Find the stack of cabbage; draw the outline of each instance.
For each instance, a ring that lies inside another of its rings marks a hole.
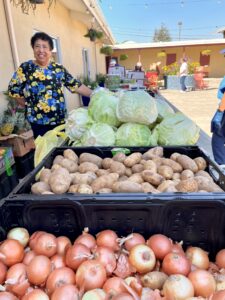
[[[66,122],[66,132],[74,146],[144,146],[167,145],[191,145],[196,143],[199,137],[199,130],[198,126],[180,112],[175,113],[171,107],[166,102],[159,98],[155,99],[146,92],[142,90],[132,91],[124,91],[117,93],[113,93],[106,89],[101,89],[92,96],[88,109],[80,108],[71,111]]]

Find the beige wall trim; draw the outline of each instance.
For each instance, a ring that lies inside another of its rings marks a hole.
[[[15,34],[14,28],[12,15],[10,5],[10,0],[3,0],[3,2],[6,18],[7,26],[9,34],[10,43],[12,54],[15,71],[19,66],[20,64],[19,59],[17,46]]]

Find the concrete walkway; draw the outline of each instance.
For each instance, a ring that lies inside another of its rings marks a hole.
[[[176,90],[160,90],[160,94],[166,99],[180,111],[182,112],[195,122],[201,129],[201,136],[198,143],[212,158],[211,141],[210,122],[217,108],[218,104],[217,95],[217,91],[221,78],[208,78],[209,87],[203,90],[199,90],[182,93]]]

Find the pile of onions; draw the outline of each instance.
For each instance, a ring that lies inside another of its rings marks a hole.
[[[185,252],[181,243],[176,243],[163,234],[154,234],[146,239],[140,234],[136,232],[120,238],[115,231],[108,229],[101,231],[94,236],[86,229],[72,242],[67,236],[58,236],[42,231],[36,231],[30,236],[25,228],[14,228],[8,232],[7,239],[0,243],[0,300],[91,300],[103,300],[107,299],[116,300],[196,300],[218,300],[225,299],[225,249],[221,249],[217,254],[214,262],[210,262],[208,253],[199,247],[190,246]]]

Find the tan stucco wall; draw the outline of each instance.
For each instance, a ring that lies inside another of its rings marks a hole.
[[[225,73],[225,57],[218,52],[225,48],[225,40],[224,45],[202,46],[191,46],[183,48],[184,47],[172,47],[164,48],[167,54],[176,53],[178,63],[183,56],[183,50],[189,59],[193,62],[199,62],[200,58],[200,52],[205,49],[209,49],[212,50],[210,57],[209,73],[209,77],[213,77],[218,78],[223,77]],[[139,55],[140,53],[141,60],[144,70],[148,70],[151,64],[158,62],[156,61],[161,61],[163,67],[166,63],[166,57],[160,58],[157,57],[157,53],[163,49],[157,48],[147,48],[149,49],[144,49],[114,50],[113,56],[118,57],[122,54],[128,54],[128,59],[124,61],[120,62],[121,65],[125,66],[126,69],[133,69],[138,61]]]
[[[68,10],[57,1],[56,4],[51,7],[49,13],[47,9],[47,4],[43,5],[37,5],[35,13],[23,14],[19,7],[15,7],[11,4],[11,8],[13,19],[13,25],[15,32],[16,41],[18,49],[19,62],[21,63],[25,61],[33,58],[33,52],[30,46],[30,39],[33,34],[33,30],[43,31],[55,38],[58,38],[60,44],[62,63],[75,78],[83,73],[82,47],[89,49],[90,58],[90,71],[92,79],[95,79],[96,73],[105,73],[105,57],[99,53],[99,48],[103,45],[90,42],[91,41],[83,36],[86,33],[87,29],[86,25],[76,20]],[[3,0],[0,0],[0,35],[1,41],[4,41],[4,52],[1,48],[0,59],[0,69],[4,69],[4,80],[0,84],[0,90],[6,90],[10,79],[14,70],[12,55],[10,48],[9,39],[6,25],[6,21],[3,4]],[[80,105],[79,95],[66,92],[66,96],[68,111]],[[3,102],[0,98],[0,112],[2,109]]]

